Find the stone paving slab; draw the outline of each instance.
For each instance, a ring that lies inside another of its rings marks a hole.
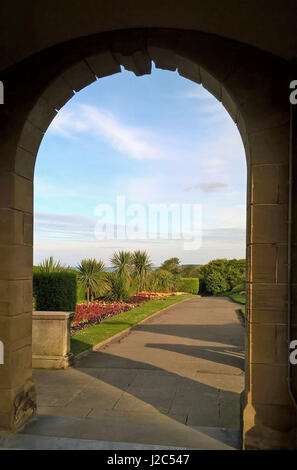
[[[238,442],[238,431],[233,432],[229,431],[231,438],[226,444],[226,437],[220,428],[213,430],[211,436],[209,428],[189,426],[186,426],[174,420],[161,415],[159,423],[138,420],[134,421],[126,421],[116,418],[100,419],[78,418],[72,417],[41,415],[38,420],[29,424],[21,435],[30,436],[38,436],[85,440],[115,442],[119,443],[124,442],[134,445],[135,443],[144,445],[199,449],[208,449],[213,450],[237,448]],[[0,440],[0,444],[7,447],[7,436]]]
[[[117,442],[93,440],[66,438],[47,436],[18,434],[14,436],[9,436],[5,438],[0,438],[0,450],[78,450],[111,450],[113,451],[124,450],[192,450],[192,448],[141,444],[137,443]],[[212,449],[216,450],[218,444],[220,450],[233,450],[239,448],[239,440],[238,433],[234,433],[226,432],[226,430],[210,429],[202,433],[203,439],[201,443],[204,447],[199,447],[199,450],[207,450]],[[208,434],[211,439],[207,439]]]

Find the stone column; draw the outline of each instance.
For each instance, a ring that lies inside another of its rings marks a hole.
[[[288,190],[289,128],[288,123],[283,125],[253,133],[249,136],[251,153],[250,181],[251,195],[248,207],[251,220],[248,243],[249,265],[248,279],[249,283],[249,290],[247,314],[248,361],[247,378],[248,389],[246,407],[244,411],[244,448],[249,449],[292,449],[296,447],[296,412],[288,393],[287,382],[288,349],[287,336],[287,270],[288,260],[287,256],[288,224]]]
[[[0,170],[0,199],[1,203],[0,212],[0,339],[4,346],[4,364],[0,365],[0,430],[15,431],[19,429],[35,414],[36,408],[35,388],[32,378],[32,255],[32,224],[33,220],[32,207],[33,184],[31,180],[7,169]]]
[[[35,387],[32,377],[32,291],[33,241],[33,185],[34,165],[39,146],[47,126],[56,113],[55,109],[43,100],[38,101],[38,85],[36,81],[41,75],[43,68],[39,66],[39,73],[31,65],[17,70],[13,69],[1,77],[5,87],[5,102],[0,108],[0,275],[0,340],[4,345],[4,364],[0,365],[0,429],[10,433],[20,429],[36,414],[36,398]]]

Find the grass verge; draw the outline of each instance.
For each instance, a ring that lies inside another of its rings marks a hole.
[[[164,300],[155,300],[149,301],[127,312],[118,315],[112,318],[105,320],[101,324],[92,326],[81,331],[71,337],[71,352],[76,355],[83,351],[90,349],[97,344],[109,338],[122,331],[135,325],[146,318],[155,313],[162,310],[167,307],[186,299],[195,297],[195,295],[184,295],[182,296],[173,296],[169,297]]]
[[[231,298],[234,302],[245,305],[246,301],[246,297],[244,294],[234,293],[227,293],[228,297]],[[245,315],[245,306],[244,306],[240,308],[241,313],[244,315]]]

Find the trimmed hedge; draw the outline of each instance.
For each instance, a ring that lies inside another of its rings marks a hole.
[[[179,288],[180,291],[189,293],[194,294],[198,294],[199,290],[199,279],[197,278],[181,278]]]
[[[48,273],[34,272],[33,277],[33,293],[35,300],[35,309],[38,311],[75,311],[77,296],[77,283],[76,274],[65,271],[61,272],[54,272]]]
[[[80,303],[86,301],[86,291],[79,283],[77,279],[77,304],[78,303]],[[79,273],[79,271],[75,269],[71,268],[69,268],[64,271],[66,271],[72,273],[76,276],[76,280],[77,278]]]

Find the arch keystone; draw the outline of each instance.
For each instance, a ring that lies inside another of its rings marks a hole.
[[[128,56],[122,54],[122,53],[116,51],[115,56],[120,65],[124,66],[126,70],[133,72],[136,76],[140,76],[152,73],[151,72],[151,60],[149,56],[144,49],[143,51],[138,51]]]

